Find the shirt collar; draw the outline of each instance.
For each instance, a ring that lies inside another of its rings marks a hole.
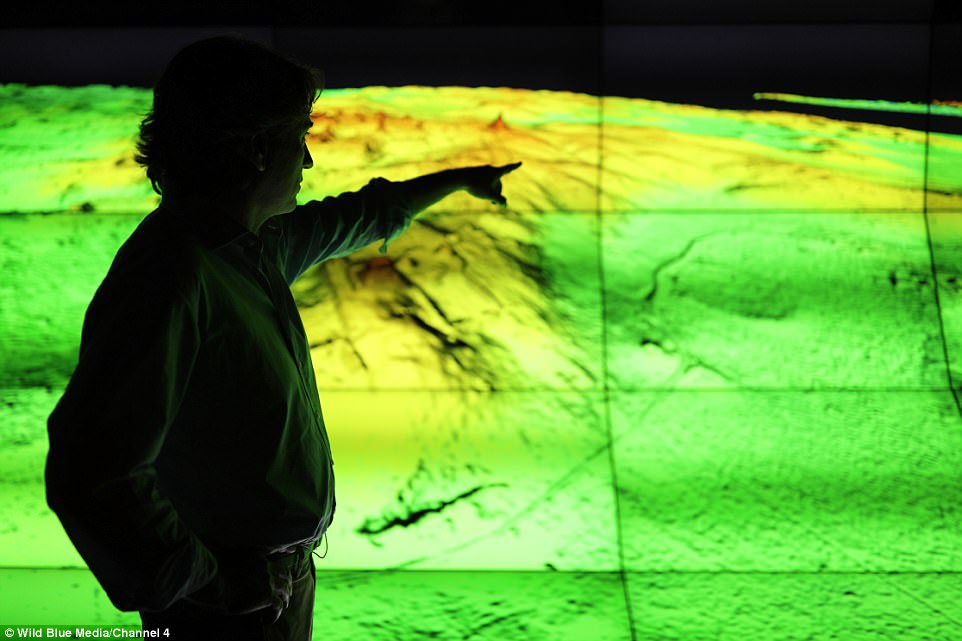
[[[258,236],[236,221],[225,215],[215,212],[187,212],[177,209],[170,209],[167,213],[177,219],[195,234],[205,245],[209,250],[214,251],[232,244],[236,244],[246,249],[260,252],[261,242]]]

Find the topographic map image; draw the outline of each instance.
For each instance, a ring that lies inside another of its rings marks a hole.
[[[582,594],[546,607],[544,618],[563,622],[564,638],[622,639],[616,620],[626,615],[617,572],[630,573],[638,617],[675,597],[700,602],[738,593],[763,600],[766,588],[751,572],[801,573],[789,592],[811,592],[809,572],[912,572],[959,567],[962,436],[957,402],[962,374],[962,143],[960,135],[784,111],[770,101],[802,103],[829,98],[758,93],[767,109],[735,110],[623,97],[509,87],[411,86],[325,90],[314,106],[308,143],[315,165],[305,172],[299,204],[360,188],[375,176],[398,181],[452,167],[523,162],[504,182],[504,210],[458,192],[427,210],[382,255],[377,244],[311,268],[292,287],[309,340],[337,475],[337,511],[317,589],[352,589],[359,595],[332,630],[354,616],[377,619],[372,570],[401,608],[420,608],[403,571],[419,569],[417,591],[441,609],[440,591],[498,603],[507,590],[517,598],[507,619],[485,614],[468,630],[438,611],[433,638],[550,638],[552,627],[522,628],[518,620],[538,620],[539,594]],[[3,335],[0,363],[0,558],[5,566],[84,567],[44,502],[45,422],[75,366],[84,311],[118,247],[159,200],[132,157],[137,122],[150,107],[150,89],[120,86],[0,85],[0,323]],[[959,610],[936,584],[902,577],[904,592]],[[721,583],[685,583],[682,572],[744,572]],[[529,571],[507,589],[502,574],[444,575],[464,571]],[[402,638],[386,618],[368,630],[373,638]],[[896,597],[879,588],[867,606],[883,613]],[[962,116],[958,103],[937,104],[949,117]],[[838,594],[851,588],[837,575]]]

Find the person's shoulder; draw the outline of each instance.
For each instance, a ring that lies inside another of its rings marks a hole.
[[[181,220],[167,212],[157,209],[148,214],[119,248],[109,269],[105,282],[112,282],[119,286],[146,287],[163,290],[188,290],[196,286],[201,259],[201,246]]]

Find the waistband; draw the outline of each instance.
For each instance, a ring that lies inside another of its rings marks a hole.
[[[253,556],[277,560],[287,558],[292,561],[308,559],[313,554],[321,559],[325,558],[328,550],[326,532],[322,536],[322,537],[312,542],[301,543],[279,548],[269,549],[248,546],[228,545],[212,543],[205,544],[217,558],[225,558],[248,557]],[[318,554],[316,551],[323,538],[325,545],[323,554]]]
[[[291,556],[299,558],[308,558],[312,553],[319,558],[325,558],[327,553],[327,545],[326,532],[324,532],[322,538],[310,543],[294,545],[280,550],[276,550],[267,554],[268,558],[278,558],[286,556]],[[316,550],[323,538],[325,545],[324,555],[317,555]]]

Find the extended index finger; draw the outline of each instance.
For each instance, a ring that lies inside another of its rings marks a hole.
[[[522,165],[522,161],[518,161],[518,162],[502,166],[497,168],[499,171],[499,175],[503,175],[512,171],[513,171]]]

